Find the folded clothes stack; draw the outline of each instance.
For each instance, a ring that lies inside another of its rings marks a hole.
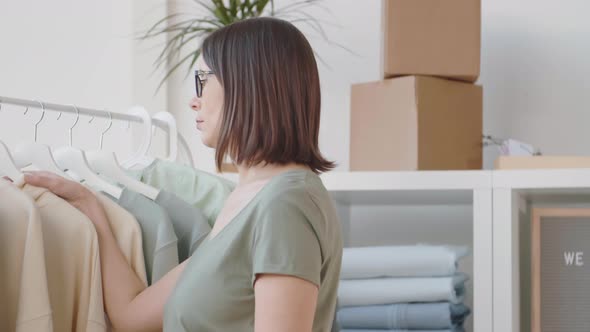
[[[336,323],[341,332],[396,332],[439,331],[462,332],[464,321],[471,311],[463,302],[465,287],[468,276],[458,272],[458,261],[469,253],[467,247],[416,245],[414,246],[393,246],[348,248],[344,249],[338,298],[339,306],[336,317]]]

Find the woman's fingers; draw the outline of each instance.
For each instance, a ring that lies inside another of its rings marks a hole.
[[[29,184],[34,186],[46,188],[55,193],[55,189],[59,189],[59,180],[55,174],[50,172],[42,171],[34,171],[30,172],[24,172],[25,178],[25,182]]]
[[[45,188],[63,199],[86,215],[96,225],[97,219],[101,226],[104,226],[104,211],[101,211],[102,207],[92,192],[78,182],[72,181],[50,172],[42,171],[35,171],[33,172],[25,172],[25,182],[33,186]],[[102,217],[96,217],[100,215]]]
[[[80,195],[85,188],[77,182],[73,182],[53,173],[44,171],[25,172],[25,182],[31,185],[45,188],[57,195],[67,200],[74,200]]]

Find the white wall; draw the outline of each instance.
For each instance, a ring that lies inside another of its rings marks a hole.
[[[588,40],[590,24],[586,14],[590,9],[590,2],[579,0],[558,1],[542,0],[484,0],[482,7],[482,73],[479,81],[484,87],[484,131],[500,136],[511,137],[528,142],[540,148],[544,154],[573,154],[586,155],[590,154],[588,122],[590,124],[590,101],[587,96],[590,72],[590,44]],[[487,166],[491,162],[488,157]]]
[[[157,78],[146,76],[151,70],[151,57],[155,51],[145,51],[150,45],[146,43],[139,44],[133,41],[134,34],[160,11],[165,13],[165,6],[153,6],[160,1],[89,1],[57,0],[48,2],[39,0],[0,1],[0,96],[42,100],[42,101],[123,112],[134,104],[142,104],[151,111],[165,108],[165,94],[153,95]],[[0,139],[12,148],[20,142],[33,140],[33,125],[41,115],[41,110],[31,109],[25,116],[18,107],[4,105],[0,117]],[[58,114],[48,112],[39,127],[39,141],[54,147],[68,143],[67,129],[74,121],[75,115],[64,115],[57,121]],[[81,118],[73,133],[74,145],[87,149],[98,149],[99,133],[107,126],[107,120],[97,119],[88,125],[88,118]],[[114,151],[121,157],[128,156],[131,151],[133,130],[126,130],[126,123],[115,123],[104,138],[104,148]]]

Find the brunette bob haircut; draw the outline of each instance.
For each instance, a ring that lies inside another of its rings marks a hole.
[[[202,48],[203,59],[213,72],[223,88],[224,96],[219,138],[216,148],[216,165],[219,170],[225,156],[229,155],[235,163],[250,166],[260,164],[281,164],[294,163],[307,165],[317,174],[334,168],[335,164],[322,156],[318,146],[321,100],[319,76],[313,50],[304,35],[292,24],[279,19],[267,17],[248,19],[236,22],[213,32],[203,41]]]

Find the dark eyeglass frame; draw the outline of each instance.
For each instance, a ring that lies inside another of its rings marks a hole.
[[[203,88],[208,79],[207,77],[214,74],[214,72],[213,71],[209,71],[195,70],[195,77],[196,93],[198,98],[202,97]]]

